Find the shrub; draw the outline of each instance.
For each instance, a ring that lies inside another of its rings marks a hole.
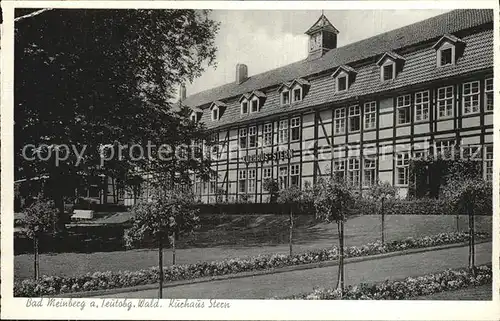
[[[399,281],[386,281],[379,283],[371,284],[349,285],[342,295],[337,289],[317,289],[312,292],[288,297],[283,299],[331,300],[339,299],[354,300],[399,300],[428,295],[440,292],[454,290],[471,286],[476,286],[488,284],[492,282],[492,271],[491,266],[483,265],[478,268],[476,275],[471,274],[467,269],[447,270],[443,272],[416,277],[409,277]]]
[[[314,250],[303,253],[295,254],[291,256],[282,254],[263,255],[241,259],[235,258],[211,262],[204,262],[186,265],[177,265],[164,268],[164,281],[184,280],[238,273],[248,271],[268,270],[282,267],[334,260],[338,259],[339,252],[337,247],[324,249]],[[127,287],[148,284],[153,284],[159,281],[159,267],[155,267],[137,271],[97,272],[75,277],[55,277],[43,276],[37,281],[31,280],[15,281],[14,286],[14,297],[32,297],[71,292],[87,291]],[[468,239],[468,233],[454,233],[448,234],[444,233],[438,235],[421,238],[407,238],[403,240],[390,242],[383,245],[379,241],[358,247],[354,246],[345,249],[345,257],[357,257],[403,250],[463,242]],[[488,234],[478,233],[477,238],[486,238]]]

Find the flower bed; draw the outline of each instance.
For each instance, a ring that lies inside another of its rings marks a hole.
[[[371,284],[364,284],[353,286],[351,285],[346,288],[342,297],[339,289],[316,289],[311,293],[303,294],[282,298],[281,299],[333,300],[337,299],[350,300],[399,300],[428,295],[445,291],[450,291],[473,286],[485,285],[492,282],[492,271],[491,266],[487,265],[477,267],[475,276],[468,269],[448,270],[443,272],[416,277],[409,277],[401,281],[386,281],[381,283]]]
[[[156,283],[159,279],[159,270],[156,266],[152,268],[137,271],[99,272],[73,277],[43,276],[38,280],[29,279],[14,283],[14,297],[28,297],[50,295],[72,292],[89,291],[136,286]],[[164,278],[166,282],[232,274],[249,271],[268,270],[283,267],[334,260],[338,259],[338,248],[334,247],[320,250],[315,250],[297,254],[291,256],[282,254],[265,255],[240,259],[240,258],[229,259],[221,261],[207,262],[185,265],[177,265],[164,268]],[[383,244],[379,241],[358,247],[354,246],[345,249],[345,257],[357,257],[411,249],[464,242],[468,240],[468,233],[444,233],[420,238],[408,238]],[[484,233],[477,233],[476,240],[486,239],[488,235]]]

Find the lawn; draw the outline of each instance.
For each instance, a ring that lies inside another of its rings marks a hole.
[[[203,228],[192,237],[178,242],[177,264],[185,264],[203,261],[213,261],[228,258],[251,256],[274,253],[288,253],[287,237],[288,233],[287,216],[267,215],[252,216],[232,215],[221,217],[204,217]],[[96,271],[138,270],[156,265],[158,258],[157,251],[153,249],[140,249],[136,250],[107,252],[42,254],[40,258],[40,274],[66,276],[78,275]],[[391,215],[386,217],[386,240],[390,241],[409,237],[418,237],[456,231],[456,218],[452,216]],[[294,251],[298,252],[329,247],[337,244],[335,224],[316,223],[311,216],[301,216],[297,218],[294,240]],[[362,245],[380,239],[380,217],[372,215],[351,218],[346,224],[346,246]],[[33,272],[32,254],[23,254],[14,256],[15,279],[32,278]],[[491,233],[491,217],[481,216],[476,219],[477,230]],[[171,251],[166,248],[164,258],[166,265],[171,264]],[[459,222],[460,230],[466,229],[467,216],[461,216]]]

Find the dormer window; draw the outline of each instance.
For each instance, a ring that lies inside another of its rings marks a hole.
[[[219,111],[218,107],[214,107],[212,110],[212,121],[216,121],[219,120]]]
[[[289,90],[286,90],[281,93],[281,103],[282,105],[286,105],[290,104],[290,94]]]
[[[254,97],[251,101],[251,113],[255,113],[256,112],[259,110],[259,101],[257,97]]]
[[[342,92],[347,90],[347,82],[348,78],[347,75],[344,75],[337,77],[337,92]]]
[[[248,101],[245,100],[241,102],[241,114],[247,114],[248,112]]]
[[[337,93],[341,93],[347,91],[352,83],[354,82],[357,72],[352,68],[343,64],[336,69],[332,75],[333,78],[335,78],[335,85],[336,91]]]
[[[394,79],[395,73],[395,64],[393,63],[389,63],[383,66],[382,67],[382,80],[385,81],[391,80]]]
[[[444,66],[454,64],[453,57],[453,48],[445,48],[447,49],[440,50],[439,53],[440,55],[439,66]]]
[[[221,101],[214,101],[210,107],[212,121],[218,121],[224,113],[224,112],[227,107],[227,105]]]
[[[452,65],[454,65],[462,52],[465,44],[461,39],[455,36],[447,34],[440,38],[438,42],[435,43],[433,47],[436,51],[437,66],[442,67]]]
[[[302,100],[302,88],[300,87],[295,87],[293,91],[293,103],[298,102]]]
[[[262,92],[257,90],[250,93],[243,94],[239,101],[241,105],[241,114],[245,114],[249,112],[252,113],[258,112],[260,109],[260,107],[264,105],[266,99],[266,95]]]
[[[196,113],[192,113],[190,117],[191,121],[196,122],[197,122],[197,117]]]
[[[382,82],[388,81],[392,80],[396,78],[398,72],[402,70],[405,58],[393,52],[385,52],[382,56],[377,62],[377,64],[380,68],[380,78]]]

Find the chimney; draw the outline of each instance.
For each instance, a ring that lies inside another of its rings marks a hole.
[[[182,84],[180,85],[179,94],[179,99],[180,101],[184,101],[186,98],[186,88],[184,84]]]
[[[243,64],[237,64],[236,67],[236,83],[239,84],[240,84],[245,81],[248,77],[248,69],[247,65]]]

